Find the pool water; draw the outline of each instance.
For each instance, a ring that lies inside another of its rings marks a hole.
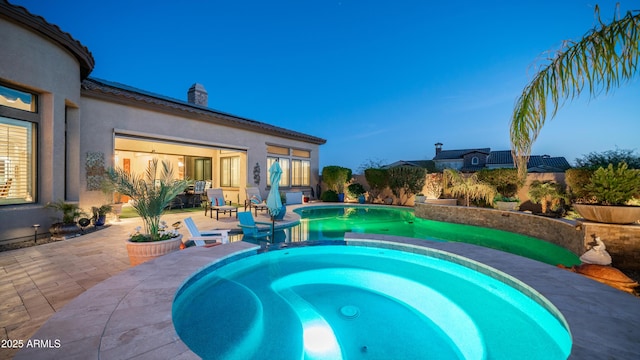
[[[522,283],[494,269],[461,257],[436,250],[397,245],[403,250],[349,245],[327,245],[321,246],[296,247],[249,256],[210,267],[196,274],[178,291],[173,306],[173,322],[179,336],[191,350],[204,359],[510,359],[525,357],[529,359],[567,359],[571,348],[571,337],[563,317],[548,301]],[[506,278],[517,287],[510,286],[501,280]],[[428,256],[438,252],[438,257]]]
[[[560,264],[570,267],[581,263],[578,256],[563,247],[535,238],[505,231],[475,226],[428,220],[415,217],[413,210],[384,207],[324,206],[320,207],[306,207],[295,210],[301,217],[301,223],[291,230],[291,234],[294,240],[343,240],[345,232],[373,234],[394,235],[436,241],[451,241],[469,243],[507,252],[540,261],[554,266]]]

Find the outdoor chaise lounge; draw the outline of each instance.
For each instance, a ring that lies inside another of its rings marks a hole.
[[[225,244],[229,242],[229,238],[228,234],[229,230],[225,229],[204,231],[199,231],[192,218],[188,217],[184,219],[184,223],[189,231],[190,236],[188,240],[191,240],[197,246],[214,246],[220,243]]]
[[[253,207],[257,217],[258,210],[267,212],[268,208],[265,201],[261,197],[259,189],[254,187],[246,187],[245,212],[248,208],[250,212]]]
[[[238,226],[243,230],[243,236],[255,239],[260,239],[264,238],[271,237],[271,230],[272,223],[266,222],[256,222],[253,217],[252,213],[249,211],[247,212],[239,212],[238,215],[239,222]],[[264,226],[257,226],[262,225]]]
[[[216,213],[216,220],[218,220],[220,213],[226,214],[228,212],[230,217],[233,212],[236,212],[236,219],[238,215],[238,208],[234,206],[231,206],[231,201],[225,201],[223,190],[219,188],[206,189],[208,201],[205,207],[205,217],[209,210],[211,219],[214,209]]]

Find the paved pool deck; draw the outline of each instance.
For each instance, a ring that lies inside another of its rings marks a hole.
[[[21,340],[39,340],[43,348],[0,349],[0,358],[35,359],[198,359],[178,337],[172,325],[171,306],[175,292],[189,275],[215,261],[241,251],[256,252],[260,247],[246,242],[236,242],[210,248],[195,247],[174,253],[133,268],[129,266],[123,239],[139,224],[139,219],[127,219],[100,231],[64,241],[0,253],[0,271],[3,275],[0,285],[0,322],[2,339]],[[521,257],[467,244],[455,243],[433,243],[420,240],[377,235],[349,234],[350,239],[371,239],[412,244],[446,251],[479,261],[515,277],[532,287],[552,302],[562,313],[570,326],[574,342],[570,359],[637,359],[640,349],[640,299],[574,273]],[[199,229],[218,228],[235,228],[237,223],[232,219],[221,218],[218,223],[199,212],[164,216],[168,224],[191,215]],[[296,221],[292,213],[286,221]]]

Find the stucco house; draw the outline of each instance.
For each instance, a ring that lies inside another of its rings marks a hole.
[[[0,241],[34,235],[33,225],[39,224],[42,233],[55,221],[55,214],[44,206],[49,202],[60,200],[77,203],[86,210],[109,201],[99,187],[103,169],[110,166],[118,166],[133,172],[143,171],[151,158],[170,161],[180,177],[209,181],[212,187],[223,187],[228,200],[244,202],[246,186],[256,186],[266,197],[268,190],[268,168],[277,159],[284,171],[280,185],[282,190],[310,194],[319,182],[319,147],[327,141],[321,138],[215,110],[209,107],[204,85],[196,84],[185,90],[186,101],[165,97],[121,84],[89,77],[94,67],[94,58],[89,50],[69,34],[24,8],[0,0],[0,187],[9,184],[8,192],[0,192]]]

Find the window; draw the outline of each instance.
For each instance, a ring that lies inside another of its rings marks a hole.
[[[220,159],[221,163],[220,178],[220,183],[222,187],[240,187],[240,157],[224,157]]]
[[[310,186],[310,161],[304,160],[292,159],[292,186]]]
[[[308,150],[272,145],[267,145],[267,151],[270,156],[267,157],[267,170],[277,160],[278,160],[283,171],[280,182],[280,186],[310,186],[311,171],[310,166],[310,160],[305,160],[311,158],[311,152]],[[270,179],[267,179],[267,185],[270,186]]]
[[[34,202],[35,195],[35,168],[35,154],[36,124],[29,122],[0,116],[0,205],[26,203]]]
[[[476,157],[474,156],[471,161],[472,166],[473,165],[477,165],[479,164],[479,160],[478,157]]]
[[[10,88],[0,85],[0,105],[12,108],[26,111],[31,112],[37,112],[36,105],[37,101],[36,95],[29,93]]]
[[[283,158],[267,157],[267,186],[271,186],[271,183],[269,170],[275,161],[277,160],[282,170],[281,178],[280,179],[279,186],[284,187],[289,186],[289,178],[290,174],[289,167],[289,159]]]

